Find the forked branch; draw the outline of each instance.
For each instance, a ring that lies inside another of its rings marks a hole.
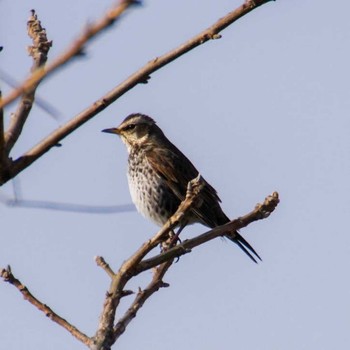
[[[88,41],[107,28],[112,25],[115,21],[130,5],[138,3],[136,0],[121,0],[117,5],[108,10],[104,16],[95,22],[89,24],[79,37],[73,42],[69,48],[47,66],[46,69],[36,70],[19,86],[6,96],[0,104],[0,107],[6,106],[24,93],[31,90],[37,83],[54,72],[75,57],[84,54],[84,48]]]
[[[254,210],[247,214],[241,217],[231,221],[226,224],[219,226],[196,237],[189,239],[158,255],[148,259],[142,260],[137,267],[136,273],[140,273],[146,270],[148,270],[171,259],[177,258],[185,254],[190,253],[192,249],[220,236],[225,236],[226,233],[236,231],[243,228],[256,221],[267,218],[275,209],[279,203],[279,196],[277,191],[266,197],[262,204],[257,204]]]
[[[196,205],[196,201],[204,185],[199,174],[198,177],[189,182],[187,190],[186,197],[182,202],[176,212],[156,235],[142,245],[128,260],[123,263],[118,272],[113,276],[109,290],[106,296],[97,332],[94,337],[94,350],[105,350],[109,349],[124,331],[127,325],[136,314],[139,309],[148,298],[161,287],[164,286],[162,279],[164,275],[172,263],[173,259],[170,259],[156,269],[151,284],[143,291],[139,291],[132,305],[128,310],[125,316],[120,319],[115,328],[114,327],[116,310],[122,297],[124,297],[124,288],[128,281],[137,274],[137,267],[141,260],[162,241],[167,238],[170,231],[181,224],[192,207]]]
[[[11,270],[10,265],[5,269],[0,269],[0,275],[4,281],[9,283],[15,287],[23,295],[24,299],[29,302],[41,311],[54,322],[55,322],[61,326],[73,335],[77,339],[85,344],[85,345],[90,346],[91,342],[91,339],[63,318],[56,313],[48,306],[36,298],[21,281],[14,276]]]
[[[31,149],[24,154],[13,163],[11,170],[10,177],[2,180],[4,182],[15,176],[39,158],[57,144],[64,138],[107,107],[127,92],[138,84],[147,82],[151,74],[193,49],[210,40],[216,39],[220,38],[220,32],[240,18],[256,8],[272,0],[248,0],[236,9],[225,16],[208,28],[171,51],[150,61],[120,84],[98,100],[74,117],[64,125],[57,129]],[[7,96],[2,103],[7,104],[11,100]]]
[[[147,300],[162,287],[170,286],[163,281],[163,277],[171,266],[175,258],[190,252],[194,248],[207,242],[232,230],[236,230],[244,227],[255,221],[267,218],[274,210],[279,202],[277,191],[266,198],[263,204],[258,204],[252,212],[246,215],[191,239],[187,240],[180,244],[173,243],[167,251],[149,259],[144,259],[147,254],[157,247],[160,242],[165,239],[171,230],[182,223],[189,211],[195,207],[200,193],[203,187],[201,177],[199,176],[189,183],[186,197],[176,212],[156,235],[146,242],[126,261],[122,265],[116,274],[101,256],[96,258],[97,263],[108,275],[111,279],[111,284],[106,296],[97,331],[93,337],[89,337],[58,315],[49,307],[32,295],[29,291],[12,273],[9,267],[0,271],[1,277],[7,282],[15,286],[23,296],[27,300],[55,322],[63,327],[77,339],[93,350],[110,350],[112,346],[125,331],[127,327]],[[115,315],[121,299],[134,293],[125,289],[126,284],[135,276],[142,272],[154,268],[152,280],[144,289],[140,288],[126,312],[117,321]]]
[[[146,242],[126,261],[122,265],[116,273],[103,258],[97,257],[96,262],[108,275],[112,279],[106,296],[95,336],[90,337],[86,335],[52,310],[52,309],[32,295],[28,289],[13,275],[10,268],[0,270],[0,275],[4,281],[16,287],[25,299],[91,349],[98,350],[109,350],[121,335],[144,304],[151,296],[161,288],[169,285],[163,281],[164,276],[176,258],[191,251],[192,249],[228,232],[234,231],[244,227],[255,221],[268,217],[279,203],[278,193],[274,193],[265,200],[263,204],[259,204],[251,213],[230,222],[179,244],[175,241],[170,241],[170,245],[166,251],[149,258],[145,257],[168,237],[170,231],[185,222],[187,213],[196,206],[198,196],[203,186],[200,176],[190,182],[187,190],[186,197],[176,212],[156,235]],[[15,176],[41,156],[65,137],[105,108],[139,83],[146,83],[151,74],[187,52],[209,40],[220,38],[220,32],[235,21],[257,7],[272,0],[247,0],[243,5],[231,12],[204,31],[173,50],[152,60],[104,96],[54,132],[10,165],[8,172],[0,172],[0,185]],[[74,43],[71,48],[45,69],[38,69],[16,90],[0,102],[0,107],[9,103],[22,94],[31,94],[39,82],[51,72],[66,63],[73,57],[82,53],[85,43],[94,35],[99,32],[97,27],[90,26],[81,38]],[[116,320],[116,311],[122,298],[134,293],[125,289],[128,282],[135,276],[149,269],[154,269],[152,280],[144,289],[139,289],[126,312],[120,318]],[[131,4],[136,1],[122,1],[114,14],[98,22],[100,29],[108,26]],[[11,149],[21,131],[12,141],[0,139],[0,162],[2,151]],[[25,118],[21,121],[23,127]],[[0,138],[2,129],[0,124]],[[10,145],[6,149],[6,142]]]

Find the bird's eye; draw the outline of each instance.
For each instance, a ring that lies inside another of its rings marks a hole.
[[[125,129],[127,131],[133,130],[136,126],[135,124],[130,124],[126,126]]]

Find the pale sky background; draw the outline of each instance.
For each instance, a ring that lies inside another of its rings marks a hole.
[[[208,181],[218,190],[226,214],[233,218],[246,213],[276,189],[280,194],[281,204],[269,219],[251,225],[241,232],[262,256],[263,262],[255,266],[236,246],[218,239],[193,251],[173,267],[164,280],[172,286],[160,291],[149,300],[114,348],[126,350],[141,349],[302,350],[348,349],[350,345],[349,218],[350,162],[349,80],[350,42],[349,1],[281,0],[260,7],[224,31],[222,39],[205,44],[152,75],[149,84],[138,86],[62,142],[63,146],[52,150],[17,177],[24,199],[95,206],[131,205],[126,178],[126,150],[119,138],[101,133],[102,129],[115,126],[130,113],[141,112],[152,116],[170,139],[189,157]],[[95,332],[109,279],[92,259],[101,254],[115,269],[158,229],[135,211],[109,214],[76,213],[44,209],[9,207],[0,203],[0,266],[11,265],[14,273],[41,300],[88,335]],[[239,5],[242,1],[149,1],[141,7],[134,8],[106,34],[89,44],[87,57],[76,61],[41,85],[38,94],[62,112],[62,119],[58,122],[36,107],[13,153],[15,158],[100,97],[149,60],[173,48],[202,30]],[[56,57],[76,35],[87,21],[95,19],[109,7],[110,1],[93,0],[61,1],[4,1],[0,2],[1,68],[19,81],[25,77],[32,62],[24,48],[31,43],[26,34],[26,23],[31,7],[36,10],[53,43],[50,58]],[[0,282],[0,349],[85,349],[83,345],[24,300],[13,286]],[[185,229],[182,238],[191,237],[206,230],[198,224]],[[10,181],[0,189],[0,198],[13,198],[13,185]],[[136,290],[151,279],[149,271],[128,287]],[[8,116],[16,106],[12,104],[6,111]],[[10,88],[2,83],[4,94]],[[125,308],[130,297],[122,301]]]

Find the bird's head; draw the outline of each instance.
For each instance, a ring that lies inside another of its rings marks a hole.
[[[161,132],[153,119],[145,115],[137,113],[138,114],[132,114],[125,118],[123,122],[119,126],[115,128],[111,128],[102,130],[102,132],[110,133],[119,135],[124,143],[125,143],[129,151],[134,146],[143,144],[149,141],[150,136],[158,132]]]

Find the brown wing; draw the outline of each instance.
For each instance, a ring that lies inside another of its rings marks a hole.
[[[198,171],[185,155],[166,139],[166,147],[158,148],[154,145],[146,154],[146,156],[148,161],[157,174],[165,180],[169,188],[180,201],[181,201],[185,198],[188,182],[193,179],[198,175]],[[225,223],[229,221],[225,214],[223,212],[219,204],[220,200],[214,188],[203,179],[205,182],[205,186],[201,194],[203,202],[200,207],[193,210],[193,214],[197,217],[200,222],[210,227],[214,227]]]
[[[179,150],[163,135],[162,145],[167,146],[160,148],[152,145],[146,153],[147,160],[158,175],[163,178],[172,193],[181,201],[185,198],[188,182],[198,176],[198,171],[186,156]],[[193,214],[197,217],[199,222],[212,228],[224,224],[228,222],[229,220],[220,207],[220,200],[214,188],[203,179],[205,186],[201,193],[203,202],[201,206],[192,210]],[[253,255],[255,255],[260,261],[261,258],[249,243],[236,231],[225,236],[236,244],[255,262],[257,262]]]

